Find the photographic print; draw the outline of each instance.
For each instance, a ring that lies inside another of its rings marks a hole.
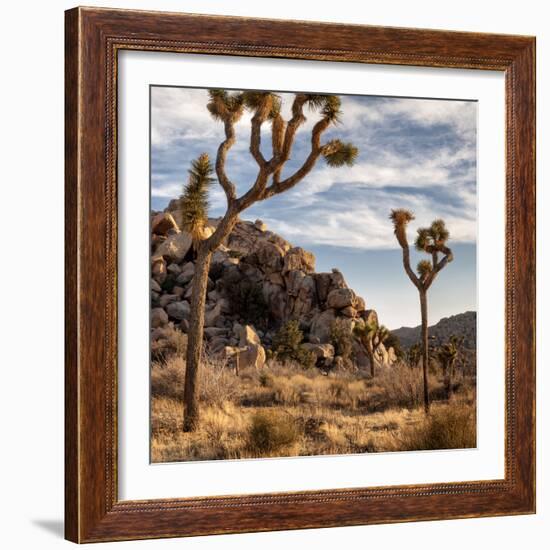
[[[151,265],[151,371],[150,448],[152,463],[476,448],[477,164],[477,102],[460,99],[419,98],[150,86]]]

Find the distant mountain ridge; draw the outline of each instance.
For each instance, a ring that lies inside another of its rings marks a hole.
[[[430,338],[434,337],[434,343],[439,346],[447,341],[452,334],[464,337],[464,349],[476,350],[477,334],[477,315],[475,311],[466,311],[466,312],[443,318],[437,323],[429,327],[429,332]],[[398,337],[403,348],[407,349],[420,340],[421,326],[415,327],[403,327],[391,331],[393,335]]]

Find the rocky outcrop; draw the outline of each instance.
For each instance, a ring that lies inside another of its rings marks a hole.
[[[337,319],[342,319],[345,327],[352,333],[355,325],[364,323],[377,314],[372,310],[367,310],[365,300],[349,288],[342,273],[337,269],[324,273],[315,273],[315,255],[300,247],[296,247],[272,231],[260,219],[253,222],[239,221],[225,241],[213,255],[210,267],[205,315],[205,344],[209,351],[234,359],[238,357],[239,365],[261,368],[266,360],[265,348],[269,348],[277,330],[287,321],[297,319],[304,335],[305,347],[326,365],[336,359],[331,336],[332,327]],[[152,216],[151,265],[152,339],[162,340],[164,332],[158,329],[173,327],[185,333],[188,329],[194,265],[194,254],[190,235],[177,226],[180,219],[177,201],[171,201],[167,211]],[[218,220],[209,220],[208,232],[213,231]],[[386,363],[391,363],[391,353],[386,352]],[[356,342],[358,359],[360,355],[360,344]]]
[[[154,235],[162,236],[166,236],[170,232],[179,232],[179,228],[175,221],[173,216],[169,213],[160,213],[155,215],[151,221],[151,230]]]
[[[184,232],[180,232],[171,235],[164,239],[156,249],[155,254],[156,257],[162,257],[166,262],[179,263],[183,260],[191,248],[192,240],[190,234]]]
[[[265,365],[266,357],[265,349],[262,345],[256,344],[248,346],[242,350],[239,350],[238,355],[238,367],[241,368],[252,367],[256,369],[259,369]]]

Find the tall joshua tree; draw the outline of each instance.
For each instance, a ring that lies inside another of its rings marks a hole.
[[[375,354],[380,345],[385,342],[390,335],[389,331],[384,325],[380,326],[377,321],[374,320],[362,326],[359,325],[354,328],[354,333],[359,339],[366,351],[370,367],[370,376],[375,377],[375,365],[376,363]]]
[[[427,292],[440,271],[454,259],[451,249],[446,244],[450,236],[444,221],[440,219],[433,221],[429,228],[418,228],[415,243],[416,249],[431,255],[431,261],[421,260],[417,266],[417,275],[412,269],[410,263],[410,253],[406,230],[408,223],[414,219],[413,213],[404,209],[391,210],[390,218],[393,222],[395,235],[402,250],[402,258],[404,269],[409,278],[418,290],[420,299],[421,317],[421,334],[424,406],[427,414],[430,408],[428,381],[429,350],[428,343],[428,315]]]
[[[358,151],[354,145],[337,139],[322,141],[323,133],[338,121],[341,115],[341,103],[338,96],[295,93],[292,103],[290,120],[285,120],[281,113],[281,97],[271,92],[230,92],[218,89],[209,91],[209,101],[206,107],[214,119],[223,124],[225,138],[218,147],[215,165],[217,180],[225,193],[227,201],[227,209],[213,233],[207,237],[198,239],[196,250],[197,256],[192,286],[191,313],[188,342],[184,391],[184,431],[194,431],[199,423],[198,391],[198,377],[202,346],[204,323],[204,314],[208,276],[212,254],[233,229],[240,213],[258,201],[262,201],[291,189],[306,177],[321,157],[331,168],[353,164]],[[246,111],[251,112],[250,153],[257,166],[257,174],[247,191],[238,197],[236,187],[227,174],[225,168],[227,155],[236,141],[235,126]],[[282,172],[285,165],[290,158],[297,132],[307,119],[303,112],[307,107],[321,115],[311,130],[309,151],[300,168],[283,178]],[[271,127],[271,158],[265,158],[261,145],[262,127],[267,122]]]

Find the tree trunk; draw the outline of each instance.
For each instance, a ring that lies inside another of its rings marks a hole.
[[[198,392],[198,372],[202,351],[205,310],[208,276],[212,253],[202,242],[198,248],[192,285],[191,314],[189,325],[187,348],[184,393],[184,415],[183,430],[187,432],[195,431],[198,425],[199,417]]]
[[[452,397],[453,393],[453,384],[455,368],[455,359],[451,359],[449,366],[448,381],[447,398],[448,400]]]
[[[427,300],[427,292],[424,290],[420,290],[421,320],[422,361],[423,369],[423,381],[424,403],[424,408],[426,413],[429,413],[430,407],[430,403],[428,383],[429,353],[428,342],[428,323]]]
[[[369,359],[370,367],[370,374],[371,378],[375,378],[375,361],[374,352],[370,345],[367,345],[366,347],[368,359]]]
[[[443,365],[444,376],[444,380],[445,398],[448,401],[450,397],[451,389],[450,365],[450,361],[446,360]]]

